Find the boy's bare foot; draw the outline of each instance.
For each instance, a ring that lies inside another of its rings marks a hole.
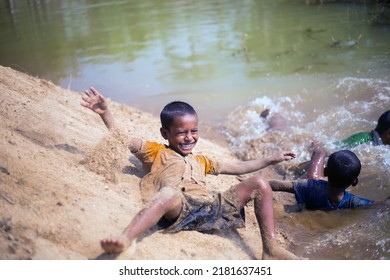
[[[268,252],[263,251],[262,259],[265,260],[297,260],[302,259],[290,252],[283,248],[279,246],[275,247],[270,251]]]
[[[111,253],[119,254],[126,250],[130,245],[125,239],[119,238],[107,238],[102,240],[101,239],[100,245],[101,243],[101,246],[106,253],[113,254]]]

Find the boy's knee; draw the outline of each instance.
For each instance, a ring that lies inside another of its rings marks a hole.
[[[255,175],[254,177],[253,175],[254,185],[255,189],[257,189],[261,191],[262,192],[271,190],[268,182],[266,179],[259,175]]]
[[[160,189],[158,193],[157,199],[167,205],[171,206],[180,205],[182,200],[182,195],[179,191],[174,188],[168,187],[164,187]]]
[[[260,186],[266,184],[267,184],[267,180],[262,177],[261,175],[257,174],[253,176],[253,180],[255,181],[255,184]]]
[[[157,203],[158,202],[165,210],[165,212],[164,217],[169,220],[172,220],[177,218],[182,210],[183,198],[182,194],[176,189],[169,187],[165,187],[161,189],[160,188],[158,199]]]
[[[240,198],[242,205],[244,205],[249,201],[255,199],[266,197],[272,197],[272,191],[267,180],[259,175],[254,175],[240,184],[238,190],[238,194]]]

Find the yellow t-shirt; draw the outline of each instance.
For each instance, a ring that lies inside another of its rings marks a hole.
[[[148,174],[144,176],[140,183],[142,199],[147,202],[157,191],[164,187],[173,187],[192,197],[200,199],[212,199],[205,186],[205,176],[208,174],[219,175],[219,166],[218,162],[203,155],[198,155],[190,154],[184,157],[165,145],[159,143],[146,141],[142,143],[141,149],[134,153],[137,158],[141,161]]]

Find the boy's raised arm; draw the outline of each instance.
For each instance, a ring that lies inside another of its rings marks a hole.
[[[233,162],[231,163],[227,162],[221,163],[220,169],[220,173],[223,174],[240,175],[257,171],[266,167],[272,165],[279,163],[283,161],[288,161],[293,159],[297,156],[295,153],[288,151],[284,151],[265,158],[246,161]]]
[[[84,95],[82,95],[82,100],[81,104],[82,106],[91,110],[99,115],[108,129],[111,130],[115,129],[117,126],[114,118],[111,112],[108,107],[108,103],[105,97],[100,94],[95,88],[91,87],[89,90],[85,90]],[[129,138],[129,142],[126,144],[132,153],[136,152],[140,149],[142,144],[142,140],[138,138]]]
[[[89,90],[85,90],[85,94],[81,96],[83,101],[81,104],[82,106],[87,108],[98,114],[102,119],[107,128],[110,130],[116,127],[115,121],[111,112],[108,108],[108,103],[106,99],[95,89],[92,86]]]

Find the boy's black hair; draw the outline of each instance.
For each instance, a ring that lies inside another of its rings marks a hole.
[[[179,101],[173,101],[165,106],[161,112],[160,114],[160,118],[161,124],[163,128],[169,130],[172,124],[175,117],[178,117],[188,115],[193,115],[197,117],[197,114],[195,110],[192,106],[185,102]]]
[[[377,125],[375,129],[379,134],[380,135],[381,135],[390,128],[390,110],[389,110],[385,112],[379,117]]]
[[[328,180],[334,184],[341,187],[347,187],[353,184],[358,177],[360,173],[361,169],[361,163],[359,159],[352,151],[348,150],[340,150],[330,155],[327,164],[326,173],[327,171]]]

